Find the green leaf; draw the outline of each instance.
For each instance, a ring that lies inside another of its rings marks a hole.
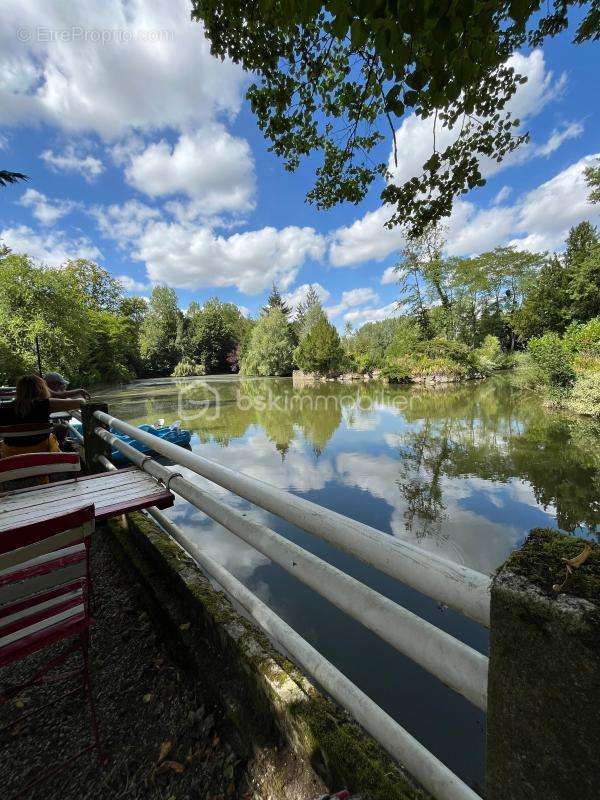
[[[359,20],[353,20],[351,27],[351,46],[353,50],[358,50],[362,48],[368,39],[368,31],[364,24]]]

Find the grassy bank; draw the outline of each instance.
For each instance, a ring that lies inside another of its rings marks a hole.
[[[519,384],[524,388],[543,392],[546,406],[600,419],[600,316],[584,324],[574,323],[569,326],[562,337],[551,331],[540,337],[531,339],[526,352],[518,356],[516,373]]]

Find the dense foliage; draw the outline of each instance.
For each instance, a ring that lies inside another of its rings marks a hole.
[[[135,306],[124,302],[120,285],[107,272],[91,262],[80,261],[70,262],[61,271],[37,266],[25,255],[16,255],[5,251],[0,260],[0,325],[4,334],[0,351],[0,383],[12,383],[23,372],[37,370],[36,336],[40,347],[43,369],[57,369],[73,381],[89,383],[120,381],[136,374],[140,364],[137,337],[138,320]]]
[[[385,134],[394,141],[399,119],[409,110],[432,123],[432,150],[419,176],[398,184],[389,179],[380,197],[397,208],[390,224],[409,222],[414,232],[450,213],[453,197],[485,182],[479,165],[482,158],[501,160],[526,138],[515,133],[518,124],[505,107],[523,79],[506,61],[523,46],[535,45],[569,27],[571,6],[583,7],[575,36],[577,44],[599,38],[600,18],[595,0],[555,0],[540,12],[541,3],[508,0],[456,0],[450,3],[403,0],[396,2],[353,0],[268,0],[256,4],[239,0],[192,0],[192,16],[202,22],[214,55],[228,57],[260,79],[247,92],[259,125],[288,170],[296,170],[302,158],[321,153],[315,184],[307,197],[324,209],[343,201],[360,202],[377,176],[391,176],[377,149]],[[455,132],[448,147],[436,148],[436,134],[443,127]]]
[[[338,332],[328,320],[324,318],[316,322],[302,338],[295,352],[295,360],[299,368],[307,372],[316,372],[322,374],[332,374],[340,371],[344,360],[344,353]]]
[[[397,316],[365,324],[355,331],[348,322],[341,338],[312,286],[303,301],[292,310],[274,286],[258,320],[247,319],[234,304],[211,298],[201,305],[193,301],[185,312],[179,308],[174,290],[155,285],[150,298],[124,297],[121,284],[95,263],[82,260],[68,262],[62,269],[50,269],[33,263],[27,256],[0,249],[0,322],[5,336],[0,343],[0,383],[13,383],[22,372],[36,369],[36,338],[40,345],[43,369],[58,369],[73,381],[89,384],[123,381],[135,376],[189,376],[238,371],[245,375],[287,376],[296,368],[330,377],[348,373],[384,377],[394,381],[446,382],[484,376],[517,363],[520,385],[545,392],[550,402],[593,415],[598,414],[600,375],[600,243],[596,229],[587,221],[571,229],[562,255],[535,254],[504,247],[469,258],[446,257],[440,229],[428,228],[403,251],[396,269],[400,298]]]
[[[247,350],[241,361],[241,373],[247,375],[272,376],[283,376],[290,375],[292,371],[294,347],[291,331],[285,315],[280,308],[273,308],[263,315],[253,328]]]

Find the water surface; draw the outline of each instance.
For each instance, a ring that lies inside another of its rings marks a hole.
[[[118,391],[104,393],[112,414],[133,423],[182,420],[193,432],[193,451],[378,528],[385,535],[394,536],[489,574],[522,542],[530,528],[546,526],[592,536],[600,529],[600,426],[593,422],[547,412],[537,396],[519,391],[510,375],[434,391],[371,384],[351,385],[328,384],[295,390],[290,379],[244,379],[217,375],[207,379],[137,381]],[[475,788],[482,789],[484,755],[484,715],[361,626],[180,498],[167,514],[260,597],[452,769]],[[485,653],[488,634],[483,628],[224,490],[180,469],[235,507],[246,510],[282,534]]]

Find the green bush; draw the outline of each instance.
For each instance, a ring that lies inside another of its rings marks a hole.
[[[506,367],[508,363],[507,355],[503,351],[499,339],[495,336],[491,335],[487,335],[482,344],[475,352],[475,357],[479,372],[487,374]]]
[[[543,382],[550,387],[559,388],[569,388],[575,380],[575,374],[572,364],[572,355],[564,342],[556,332],[547,332],[543,336],[530,339],[528,346],[528,351],[534,364],[538,367]]]
[[[295,360],[299,368],[307,372],[316,372],[322,374],[330,374],[339,370],[344,359],[344,354],[339,335],[333,325],[323,318],[316,322],[309,331],[301,340],[295,351]]]
[[[572,323],[565,332],[564,337],[564,341],[566,346],[571,353],[575,353],[594,358],[600,357],[600,317],[596,317],[583,324],[577,323]]]
[[[569,396],[565,402],[566,407],[575,412],[581,414],[600,418],[600,374],[596,373],[587,373],[578,377]]]
[[[417,321],[411,318],[405,317],[397,320],[392,341],[386,351],[386,358],[394,358],[412,354],[416,352],[422,342],[422,334],[421,329]]]
[[[367,352],[363,352],[361,353],[354,353],[351,357],[357,372],[364,374],[372,373],[376,369],[380,368],[379,360],[374,357],[373,353]]]
[[[201,376],[206,374],[206,370],[204,365],[195,363],[188,358],[183,358],[175,367],[171,376],[177,378],[197,376]]]
[[[439,357],[433,358],[424,354],[409,354],[389,359],[383,371],[384,376],[391,380],[401,382],[408,382],[419,376],[440,376],[451,377],[459,380],[469,377],[471,371],[466,366],[446,357]]]
[[[545,385],[544,377],[541,369],[528,352],[521,352],[514,355],[513,358],[515,367],[514,382],[518,389],[537,389]]]
[[[286,317],[280,309],[274,308],[268,313],[261,317],[252,330],[246,352],[241,356],[240,367],[240,374],[245,375],[270,376],[283,376],[290,375],[292,370],[294,349],[289,327]]]
[[[418,352],[432,359],[440,359],[444,361],[453,362],[462,366],[466,369],[468,373],[474,373],[478,370],[475,355],[469,346],[461,342],[440,337],[436,337],[421,343],[418,348]]]

